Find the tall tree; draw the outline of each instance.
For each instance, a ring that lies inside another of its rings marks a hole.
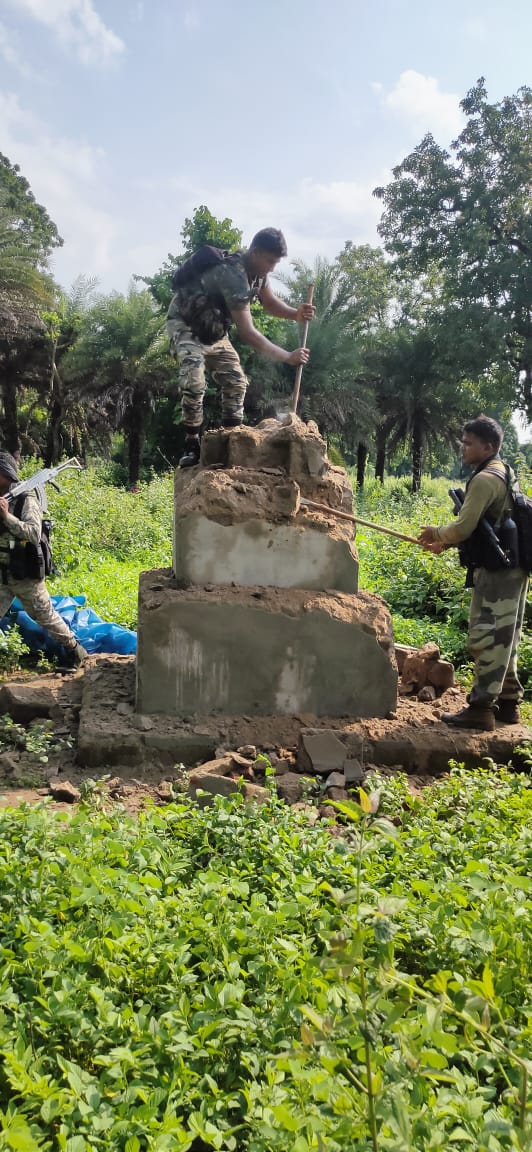
[[[496,360],[511,367],[516,399],[532,416],[532,216],[530,210],[530,190],[532,183],[532,89],[523,87],[497,104],[489,104],[484,79],[480,79],[460,103],[468,124],[447,151],[439,147],[430,134],[393,172],[393,182],[374,191],[383,202],[384,210],[379,230],[399,269],[416,277],[438,267],[443,275],[447,300],[459,301],[463,310],[475,310],[478,343],[485,346],[485,369]]]
[[[18,400],[29,349],[33,352],[35,344],[41,343],[44,329],[40,314],[43,308],[50,305],[54,290],[53,281],[45,270],[46,262],[40,242],[32,229],[21,226],[20,214],[10,207],[15,195],[8,196],[0,184],[0,393],[4,410],[3,439],[6,447],[13,452],[18,448],[19,440]]]
[[[171,280],[173,272],[202,245],[207,244],[227,250],[236,251],[242,246],[242,233],[229,218],[219,220],[211,214],[207,206],[203,205],[193,211],[192,218],[186,218],[180,232],[182,251],[177,257],[169,253],[167,259],[153,277],[134,277],[145,284],[160,307],[167,311],[172,295]]]
[[[110,424],[124,431],[128,449],[129,482],[134,487],[139,479],[147,421],[156,397],[164,393],[175,371],[168,349],[163,327],[164,322],[149,293],[131,289],[127,296],[116,293],[101,298],[83,315],[78,338],[63,360],[63,377],[77,386],[79,394],[86,399],[91,397],[101,412],[107,413]]]
[[[71,388],[63,378],[62,362],[74,345],[81,331],[84,317],[93,300],[96,284],[94,279],[81,276],[74,283],[70,292],[58,292],[54,309],[43,314],[50,360],[46,397],[48,413],[45,444],[43,454],[46,467],[56,463],[64,452],[80,455],[82,434],[88,430],[86,408],[76,389]]]
[[[376,406],[380,416],[376,434],[376,477],[383,481],[386,456],[403,444],[409,448],[412,464],[412,491],[418,493],[428,451],[443,439],[454,447],[462,421],[471,411],[471,392],[465,377],[458,381],[454,378],[454,367],[449,368],[441,342],[437,322],[414,323],[402,318],[394,327],[380,334],[366,351],[366,371],[373,376]]]
[[[314,418],[328,438],[335,437],[343,450],[354,454],[356,439],[368,433],[373,424],[373,408],[371,394],[361,374],[352,303],[352,286],[339,263],[318,259],[313,267],[295,261],[293,274],[283,278],[291,304],[305,298],[308,284],[315,283],[314,300],[316,315],[309,328],[308,340],[311,356],[304,370],[300,409],[305,418]],[[296,333],[289,332],[289,338],[296,347]]]

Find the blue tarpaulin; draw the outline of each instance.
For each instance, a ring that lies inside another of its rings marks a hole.
[[[98,614],[85,606],[86,596],[51,596],[52,602],[56,611],[69,626],[88,653],[113,653],[128,655],[136,652],[137,644],[137,633],[119,625],[104,622]],[[49,637],[46,631],[24,611],[19,600],[15,598],[9,611],[0,622],[0,629],[4,631],[16,623],[25,642],[32,651],[43,651],[50,657],[62,655],[63,649]]]

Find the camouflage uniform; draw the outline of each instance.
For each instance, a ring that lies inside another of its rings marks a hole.
[[[468,634],[468,648],[475,665],[475,678],[469,697],[470,704],[491,706],[497,699],[517,701],[523,698],[523,689],[517,675],[517,653],[522,631],[528,584],[528,574],[521,568],[504,568],[494,571],[479,567],[474,570]],[[458,544],[468,538],[482,516],[487,515],[493,523],[498,523],[512,511],[512,498],[507,486],[505,466],[497,455],[481,470],[474,474],[468,485],[463,506],[456,522],[436,530],[435,537],[447,545]]]
[[[523,698],[523,688],[517,676],[517,653],[522,631],[528,584],[527,574],[520,568],[490,572],[482,568],[475,569],[469,624],[468,643],[470,653],[475,663],[475,682],[469,696],[470,703],[492,705],[498,698],[517,701]]]
[[[26,579],[19,580],[13,578],[10,572],[10,538],[22,540],[37,546],[40,542],[42,513],[38,496],[33,491],[26,496],[19,520],[9,513],[4,521],[0,522],[8,530],[0,534],[0,619],[6,614],[14,598],[18,597],[28,615],[44,628],[52,638],[69,652],[78,646],[75,635],[54,609],[44,580]]]
[[[211,344],[203,344],[193,333],[185,317],[193,301],[198,302],[207,312],[210,302],[220,301],[227,313],[244,309],[258,298],[266,279],[257,278],[250,283],[244,264],[237,256],[229,262],[218,264],[208,269],[174,294],[168,311],[167,328],[172,352],[179,362],[179,387],[182,400],[182,419],[187,431],[198,432],[203,422],[203,398],[206,386],[205,368],[211,372],[222,393],[222,421],[225,426],[236,426],[242,422],[244,399],[248,382],[237,354],[227,335]]]

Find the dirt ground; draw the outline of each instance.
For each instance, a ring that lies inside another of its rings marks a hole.
[[[87,670],[65,677],[50,673],[43,676],[21,673],[0,684],[0,713],[5,713],[7,697],[12,718],[38,738],[44,727],[53,733],[55,743],[45,763],[21,748],[9,746],[4,734],[0,754],[0,808],[45,802],[57,811],[68,811],[81,800],[116,802],[133,815],[150,804],[167,805],[183,787],[186,776],[173,751],[172,737],[178,722],[166,717],[139,717],[134,710],[134,657],[92,657]],[[411,791],[416,794],[445,775],[448,759],[480,763],[487,755],[497,762],[508,762],[515,747],[531,737],[529,729],[498,726],[495,733],[454,733],[440,721],[441,710],[455,711],[466,704],[460,688],[451,687],[438,700],[422,703],[411,697],[398,697],[397,710],[386,719],[320,718],[310,715],[257,717],[191,716],[179,724],[178,739],[191,742],[209,740],[209,749],[187,761],[187,770],[231,751],[242,755],[235,772],[256,784],[264,784],[263,765],[253,763],[261,754],[271,758],[277,774],[304,772],[299,759],[303,734],[336,733],[345,745],[348,757],[359,755],[362,747],[365,772],[377,767],[386,774],[406,770]],[[77,740],[85,701],[85,729],[90,728],[96,743],[102,740],[100,762],[89,766],[80,762]],[[131,763],[131,740],[142,750],[136,763]],[[153,751],[142,742],[159,734],[159,744],[153,738]],[[105,747],[114,751],[105,764]],[[120,748],[128,752],[120,764]],[[162,753],[167,739],[169,751]]]

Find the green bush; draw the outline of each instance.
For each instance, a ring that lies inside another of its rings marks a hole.
[[[461,1146],[487,1152],[530,1148],[530,1114],[525,1072],[532,1039],[529,962],[532,945],[531,850],[532,789],[526,776],[457,770],[449,781],[427,792],[423,803],[411,797],[404,780],[376,780],[382,811],[372,816],[377,800],[361,794],[362,806],[345,805],[346,839],[338,839],[273,799],[271,806],[245,806],[240,796],[201,811],[187,802],[129,820],[122,811],[83,810],[55,817],[45,810],[0,811],[0,1150],[75,1152],[207,1152],[319,1152],[379,1152],[439,1152]]]

